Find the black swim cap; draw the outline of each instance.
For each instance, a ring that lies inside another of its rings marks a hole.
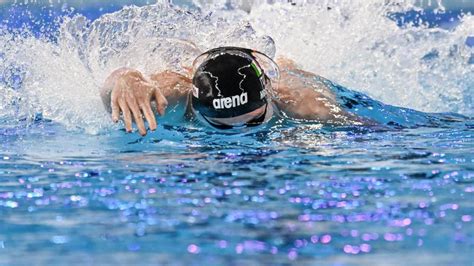
[[[209,51],[203,54],[208,56],[198,67],[195,72],[193,79],[193,90],[192,105],[193,109],[205,117],[214,118],[230,118],[246,114],[255,110],[267,103],[267,96],[265,88],[265,76],[260,66],[253,55],[251,50],[233,47],[221,47]]]

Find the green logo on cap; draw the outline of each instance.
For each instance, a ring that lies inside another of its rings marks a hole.
[[[260,69],[258,68],[256,64],[252,62],[251,65],[254,70],[256,73],[258,77],[260,77],[262,73]]]

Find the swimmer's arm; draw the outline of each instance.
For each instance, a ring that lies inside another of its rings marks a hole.
[[[354,115],[343,110],[337,102],[335,96],[331,91],[324,83],[315,81],[318,76],[312,73],[299,69],[293,61],[286,59],[279,59],[278,64],[281,69],[281,75],[279,85],[274,89],[275,95],[275,102],[279,109],[291,118],[317,121],[325,123],[335,123],[339,124],[344,123],[355,123],[360,122],[360,119]]]
[[[126,68],[121,68],[114,71],[105,81],[100,94],[105,107],[108,111],[112,113],[112,118],[114,122],[118,122],[120,117],[120,113],[122,113],[127,133],[132,131],[132,117],[141,135],[146,135],[146,130],[143,116],[147,120],[150,130],[155,130],[157,126],[155,117],[150,104],[155,101],[157,111],[160,115],[164,115],[168,103],[165,97],[160,90],[159,85],[152,81],[147,79],[137,70]]]

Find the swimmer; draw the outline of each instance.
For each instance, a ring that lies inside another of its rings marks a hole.
[[[163,117],[167,107],[182,102],[186,103],[186,117],[199,121],[206,125],[221,130],[258,126],[267,122],[275,115],[285,116],[289,118],[313,121],[326,124],[348,124],[361,123],[359,118],[341,108],[331,90],[322,82],[322,78],[312,73],[299,69],[293,61],[281,58],[275,62],[263,53],[249,49],[234,47],[219,47],[203,53],[194,60],[193,69],[189,69],[189,74],[182,74],[171,71],[163,71],[147,76],[136,70],[128,68],[117,69],[107,78],[101,92],[102,100],[106,108],[112,115],[113,122],[118,122],[122,116],[127,132],[132,132],[132,122],[134,122],[140,134],[144,136],[147,132],[144,121],[148,122],[149,130],[153,131],[157,128],[157,124],[154,110]]]

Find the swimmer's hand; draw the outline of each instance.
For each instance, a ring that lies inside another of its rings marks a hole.
[[[108,77],[102,90],[101,95],[104,103],[112,114],[112,119],[116,124],[120,119],[120,114],[122,114],[126,132],[132,132],[132,117],[142,137],[147,134],[144,117],[148,123],[149,129],[153,131],[156,130],[157,126],[155,115],[152,109],[152,102],[156,102],[156,110],[159,115],[164,115],[168,103],[161,91],[157,83],[146,79],[139,71],[123,68],[115,71]]]

